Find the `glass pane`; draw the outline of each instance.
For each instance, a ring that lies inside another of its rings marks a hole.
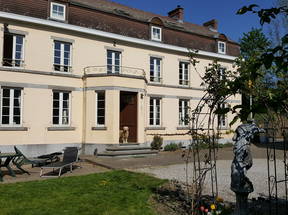
[[[53,115],[54,117],[59,116],[59,109],[53,109]]]
[[[8,106],[9,108],[10,103],[10,99],[8,98],[3,98],[2,101],[2,106],[6,106],[7,107]]]
[[[98,117],[97,120],[99,125],[104,125],[105,123],[105,118],[103,117]]]
[[[112,53],[113,52],[109,51],[107,53],[107,58],[112,58]]]
[[[2,107],[2,115],[9,115],[10,111],[9,107]]]
[[[69,101],[63,101],[63,108],[68,108],[69,106]]]
[[[104,116],[105,114],[105,110],[103,109],[98,109],[97,114],[99,116]]]
[[[63,93],[63,100],[69,100],[69,93]]]
[[[61,43],[57,41],[55,41],[54,44],[54,49],[56,50],[60,50],[61,48]]]
[[[2,116],[2,124],[9,124],[9,116]]]
[[[53,117],[53,124],[59,124],[59,117]]]
[[[10,97],[10,89],[3,89],[3,97]]]
[[[20,116],[14,116],[13,119],[13,124],[18,124],[16,125],[20,124]]]
[[[64,51],[68,53],[70,52],[70,44],[66,43],[64,43]]]
[[[98,108],[104,108],[105,106],[105,101],[98,101]]]

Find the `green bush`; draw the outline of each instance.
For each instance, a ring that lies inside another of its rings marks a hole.
[[[151,143],[151,148],[155,150],[160,150],[163,143],[163,138],[161,136],[157,135],[156,134],[153,138],[153,141]]]
[[[169,143],[171,144],[167,144],[164,148],[164,151],[177,151],[175,150],[179,149],[179,145],[175,143]]]

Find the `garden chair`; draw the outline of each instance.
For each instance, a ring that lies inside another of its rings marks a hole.
[[[40,177],[60,177],[62,172],[63,168],[68,167],[70,167],[70,172],[72,172],[73,168],[73,164],[78,161],[78,153],[79,149],[76,147],[66,147],[64,150],[63,160],[47,165],[41,167]],[[59,169],[59,171],[58,175],[44,175],[44,169],[52,169],[53,173],[55,169]]]
[[[29,174],[30,176],[30,173],[22,168],[23,165],[30,164],[32,165],[32,167],[46,164],[47,160],[50,160],[46,158],[28,158],[15,146],[14,145],[14,149],[16,153],[17,154],[20,156],[15,157],[12,161],[13,164],[19,169],[23,172]]]

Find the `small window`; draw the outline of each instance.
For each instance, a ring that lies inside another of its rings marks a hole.
[[[65,5],[53,2],[51,2],[50,13],[50,18],[58,20],[65,21],[66,19],[66,7]]]
[[[225,54],[226,54],[226,43],[224,42],[218,42],[218,53]]]
[[[159,27],[152,26],[151,29],[151,39],[157,41],[162,41],[162,29]]]
[[[221,67],[218,72],[219,78],[221,80],[225,80],[226,78],[226,69],[222,67]]]
[[[105,91],[101,91],[103,92],[96,92],[96,109],[95,107],[96,111],[96,126],[104,126],[105,124]]]
[[[121,52],[109,50],[107,50],[107,73],[120,73],[121,63]]]
[[[179,84],[181,85],[188,86],[189,84],[189,63],[185,62],[179,62]]]
[[[70,93],[68,92],[55,92],[57,91],[53,92],[53,125],[66,126],[64,125],[68,126],[70,121]]]
[[[160,107],[161,99],[159,98],[150,98],[150,102],[149,115],[149,125],[152,126],[160,126]]]
[[[160,83],[161,81],[161,58],[150,57],[150,81],[152,82],[156,82]]]
[[[71,43],[64,42],[58,41],[54,41],[54,71],[65,72],[71,72]]]
[[[180,99],[182,100],[179,100],[179,125],[182,126],[188,126],[189,124],[189,117],[188,113],[189,107],[188,108],[189,104],[189,100],[184,99]]]
[[[225,114],[219,114],[217,115],[218,121],[218,127],[221,129],[226,129],[227,127],[227,115]],[[224,102],[223,104],[219,104],[218,107],[218,109],[222,109],[226,108],[226,104]]]
[[[1,91],[1,125],[6,126],[17,126],[21,125],[22,101],[21,103],[22,91],[21,89],[13,88],[2,88]]]
[[[14,67],[22,67],[24,62],[24,36],[20,35],[12,34],[8,33],[4,33],[4,39],[3,62],[3,66]]]

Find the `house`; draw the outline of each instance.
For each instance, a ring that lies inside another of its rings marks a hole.
[[[203,94],[200,77],[189,63],[188,53],[190,49],[198,51],[196,57],[199,62],[196,67],[199,72],[204,73],[205,67],[215,59],[225,68],[232,69],[233,60],[239,55],[239,45],[217,31],[218,25],[216,20],[208,21],[201,26],[184,21],[184,8],[179,6],[164,16],[150,13],[105,0],[0,0],[0,63],[0,84],[1,90],[0,101],[0,133],[1,143],[0,150],[5,150],[14,145],[21,145],[23,150],[31,155],[58,150],[68,145],[82,145],[87,153],[91,153],[96,146],[100,152],[108,144],[118,144],[122,127],[129,126],[129,142],[148,144],[155,134],[172,134],[164,136],[165,141],[188,142],[191,137],[187,134],[190,124],[183,119],[187,113],[187,107],[195,107]],[[219,124],[223,130],[230,129],[227,123],[231,115],[219,118]],[[240,103],[238,96],[231,103]]]

